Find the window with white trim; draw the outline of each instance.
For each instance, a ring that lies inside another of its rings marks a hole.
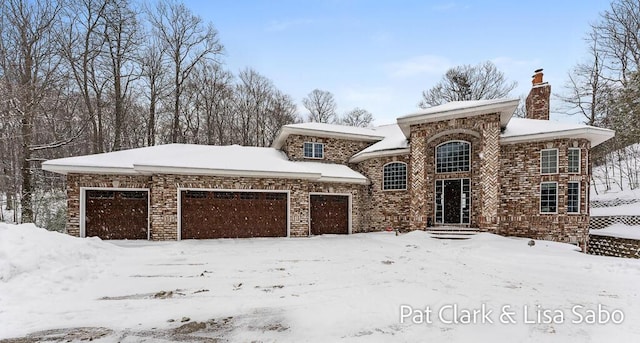
[[[569,182],[567,190],[567,213],[580,213],[580,182]]]
[[[324,158],[324,144],[322,143],[309,142],[305,142],[303,148],[304,156],[305,158],[322,159]]]
[[[553,174],[558,173],[558,149],[542,149],[541,152],[541,174]]]
[[[383,170],[383,190],[406,190],[407,186],[407,172],[406,163],[400,162],[392,162],[384,165]]]
[[[436,173],[462,172],[470,171],[470,143],[462,141],[451,141],[439,145],[436,149]]]
[[[542,182],[540,190],[540,213],[557,213],[558,191],[558,187],[557,182]]]
[[[569,148],[568,153],[568,173],[580,173],[580,168],[581,152],[580,148]]]

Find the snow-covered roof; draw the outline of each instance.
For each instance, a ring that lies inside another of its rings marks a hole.
[[[512,118],[501,135],[501,143],[513,143],[561,138],[582,138],[587,139],[591,142],[591,146],[594,147],[613,137],[616,133],[612,130],[580,124],[558,122],[549,120],[542,120],[519,118]]]
[[[237,145],[225,146],[196,145],[192,144],[168,144],[106,153],[50,160],[43,163],[42,169],[63,174],[72,173],[87,173],[145,175],[156,173],[172,173],[206,175],[217,175],[247,177],[261,177],[294,178],[331,182],[343,182],[367,184],[368,178],[344,165],[330,164],[315,162],[296,162],[288,160],[284,153],[274,148],[246,147]]]
[[[415,124],[432,122],[450,119],[461,118],[491,113],[500,113],[501,126],[505,127],[511,118],[519,103],[519,99],[510,99],[505,99],[478,100],[466,101],[454,101],[425,109],[398,118],[397,122],[407,138],[410,133],[410,125]]]
[[[380,135],[384,136],[384,139],[370,146],[354,155],[350,160],[351,163],[356,163],[369,158],[374,157],[396,155],[409,153],[409,146],[408,141],[401,129],[397,124],[386,125],[373,128]]]
[[[323,123],[311,122],[307,123],[291,124],[283,126],[271,147],[278,149],[284,145],[284,143],[290,134],[309,135],[323,137],[337,138],[366,141],[378,141],[383,139],[384,137],[371,128],[364,128],[351,126]]]

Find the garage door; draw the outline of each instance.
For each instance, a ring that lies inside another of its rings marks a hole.
[[[87,190],[85,194],[85,234],[87,237],[96,236],[102,239],[148,239],[147,233],[148,229],[148,191],[143,191]]]
[[[310,199],[311,205],[311,231],[312,235],[327,234],[348,234],[349,230],[349,197],[341,195],[311,195]]]
[[[181,191],[181,239],[243,238],[256,237],[287,237],[287,193],[267,192],[238,192],[216,191]]]

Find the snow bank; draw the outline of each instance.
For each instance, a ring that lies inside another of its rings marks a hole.
[[[640,203],[635,203],[633,204],[626,204],[617,206],[609,207],[604,207],[598,208],[594,207],[590,208],[590,212],[591,216],[620,216],[624,215],[633,216],[640,216]]]
[[[640,226],[629,226],[622,224],[615,224],[606,228],[597,230],[590,230],[590,234],[593,235],[607,236],[619,238],[631,239],[640,240]]]
[[[54,282],[58,282],[65,278],[82,279],[89,275],[93,266],[106,259],[117,250],[123,249],[96,238],[86,238],[82,239],[36,227],[34,224],[13,225],[0,222],[0,283],[22,277],[28,278],[34,277],[40,281],[48,280]],[[77,268],[80,264],[84,268]]]

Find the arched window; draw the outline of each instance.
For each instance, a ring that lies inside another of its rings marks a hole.
[[[470,143],[463,141],[450,141],[439,145],[436,149],[436,173],[462,172],[470,171]]]
[[[407,190],[407,172],[406,163],[400,162],[392,162],[384,165],[383,170],[383,190]]]

